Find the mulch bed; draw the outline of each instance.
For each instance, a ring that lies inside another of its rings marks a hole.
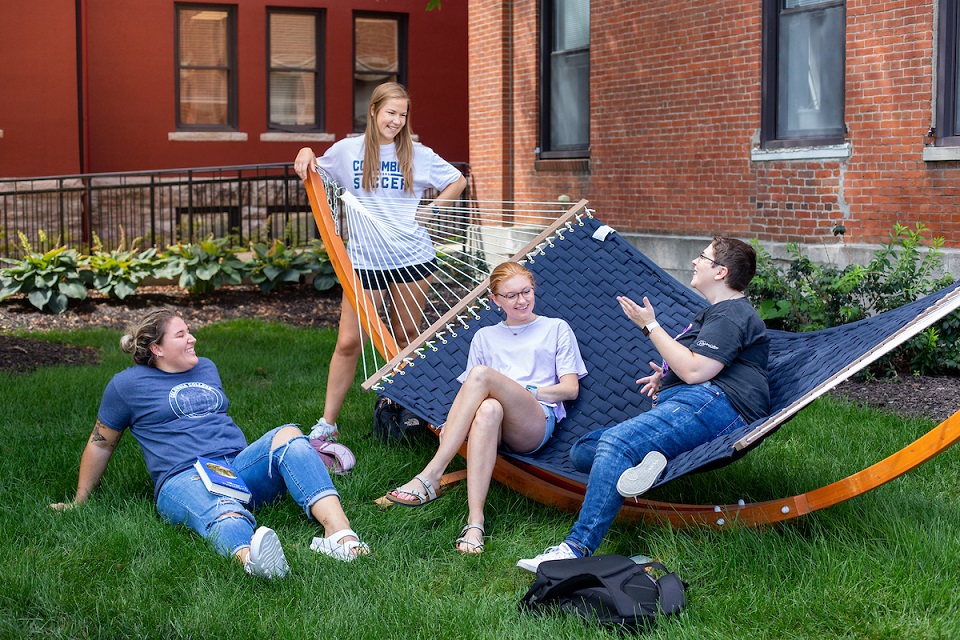
[[[308,327],[337,327],[341,295],[339,287],[327,292],[317,292],[309,285],[288,286],[276,291],[264,294],[251,285],[221,287],[211,293],[195,296],[175,286],[157,286],[141,287],[125,301],[115,300],[93,293],[84,301],[73,303],[62,315],[39,313],[22,295],[0,302],[0,371],[20,373],[55,364],[78,365],[97,364],[97,349],[15,337],[9,333],[27,330],[35,331],[68,330],[89,327],[124,329],[147,308],[166,305],[178,309],[185,321],[194,328],[222,320],[237,318],[257,318]],[[940,422],[960,409],[960,377],[921,377],[866,382],[847,381],[831,393],[853,402],[905,415],[923,416]]]

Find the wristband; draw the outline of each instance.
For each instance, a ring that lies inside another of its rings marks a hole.
[[[530,385],[527,385],[525,388],[532,393],[533,397],[538,400],[538,387]]]
[[[654,321],[645,326],[642,327],[642,331],[644,336],[648,336],[650,332],[661,326],[655,319]]]
[[[431,204],[431,209],[434,215],[440,215],[440,211],[439,207],[435,204]]]

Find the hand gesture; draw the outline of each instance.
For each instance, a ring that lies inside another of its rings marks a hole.
[[[617,296],[617,301],[619,302],[624,313],[629,319],[637,325],[642,328],[655,321],[655,312],[646,295],[642,298],[643,306],[639,305],[627,296]]]
[[[655,372],[636,381],[637,384],[642,384],[641,392],[649,397],[653,397],[658,391],[663,375],[662,367],[651,361],[649,364],[654,371]]]

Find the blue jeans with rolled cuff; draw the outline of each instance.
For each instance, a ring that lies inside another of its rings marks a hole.
[[[670,459],[744,425],[745,421],[733,407],[720,387],[708,382],[696,385],[677,385],[660,392],[655,406],[645,413],[610,427],[599,429],[584,436],[573,445],[569,455],[577,470],[589,474],[585,498],[577,520],[565,541],[588,556],[597,549],[623,504],[624,499],[616,490],[617,480],[625,470],[640,463],[647,453],[657,450]]]
[[[259,506],[289,493],[310,518],[310,507],[319,500],[330,495],[339,495],[322,460],[309,442],[307,436],[299,436],[276,448],[272,448],[272,440],[282,426],[268,432],[236,455],[213,459],[227,462],[233,466],[250,489],[252,496],[249,506],[235,499],[210,493],[194,468],[189,468],[167,479],[161,488],[157,501],[157,508],[163,520],[172,524],[183,524],[212,543],[219,554],[229,556],[249,545],[257,524],[252,512]]]

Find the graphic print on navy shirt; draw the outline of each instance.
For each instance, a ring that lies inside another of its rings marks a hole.
[[[188,382],[176,386],[171,389],[168,397],[171,409],[180,418],[198,419],[217,412],[222,408],[225,399],[220,391],[202,382]]]

